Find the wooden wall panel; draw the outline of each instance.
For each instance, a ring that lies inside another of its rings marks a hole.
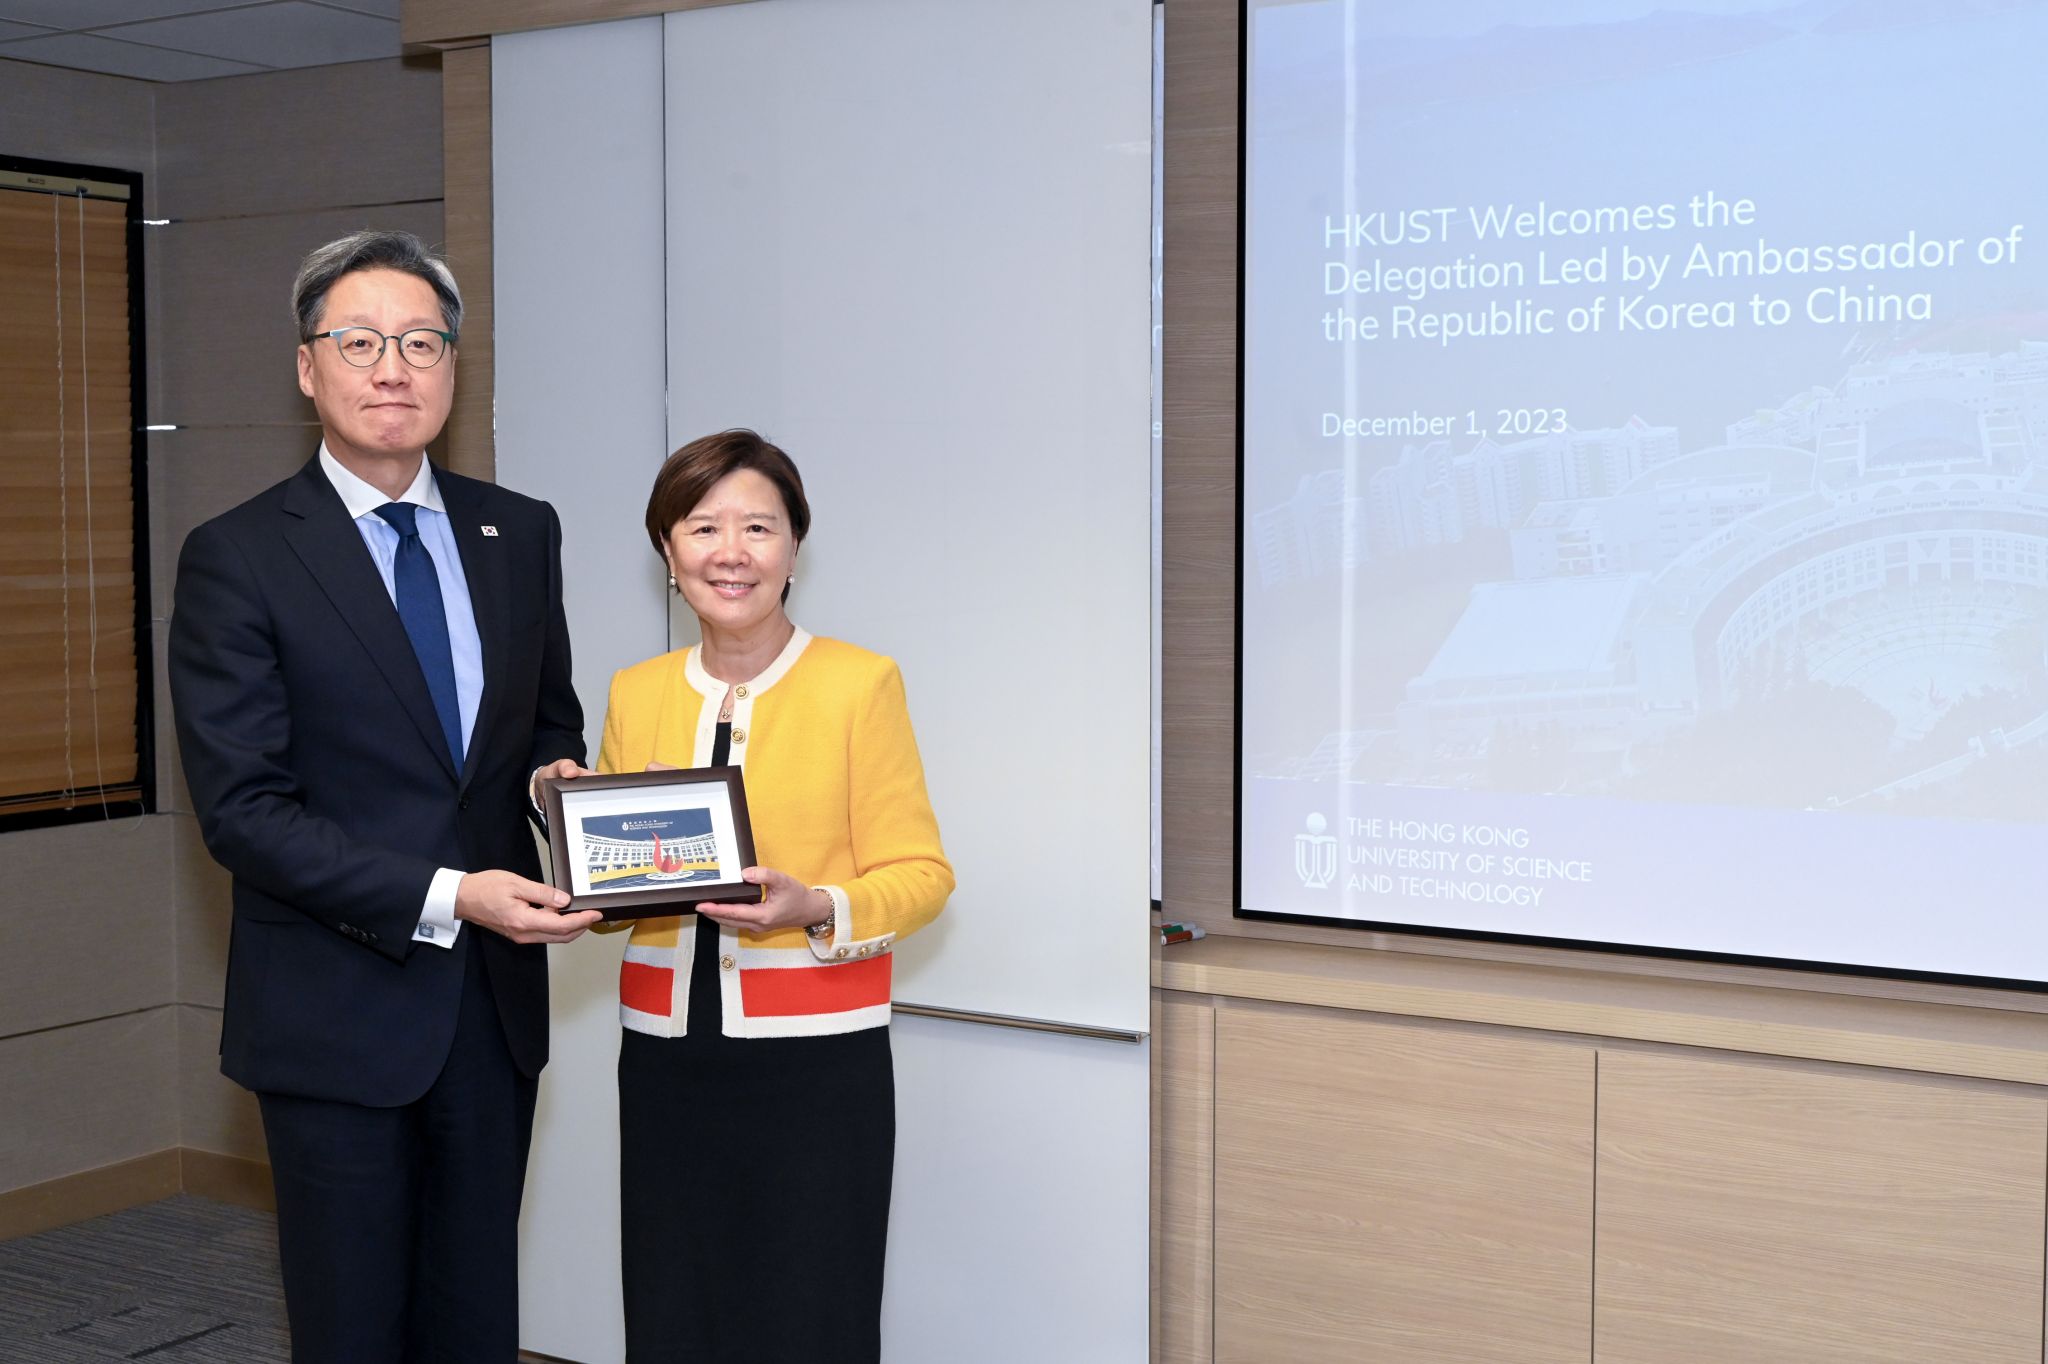
[[[163,1151],[177,1144],[178,1112],[174,1083],[176,1048],[175,1010],[167,1006],[0,1040],[0,1104],[0,1190],[13,1190]]]
[[[205,849],[196,818],[187,812],[163,816],[169,828],[174,871],[176,1002],[214,1009],[222,1008],[230,929],[231,905],[230,878]]]
[[[1235,662],[1235,571],[1238,17],[1236,0],[1174,0],[1165,13],[1162,394],[1162,899],[1169,918],[1205,924],[1211,932],[1240,932],[1232,913]]]
[[[0,59],[0,129],[5,129],[4,150],[6,155],[144,172],[146,204],[153,204],[153,185],[146,180],[154,166],[153,111],[159,84],[85,71]]]
[[[143,817],[0,834],[0,883],[6,887],[6,909],[0,913],[0,1039],[168,1004],[175,990],[170,905],[171,828],[164,818]],[[0,1111],[12,1105],[12,1093],[0,1086]]]
[[[162,307],[161,354],[156,359],[164,396],[152,421],[190,427],[251,425],[302,426],[317,420],[311,403],[298,389],[290,289],[301,260],[312,248],[364,227],[410,230],[432,245],[444,230],[440,201],[421,203],[339,208],[279,215],[179,222],[149,239],[159,258]],[[172,545],[164,572],[174,570],[176,546]],[[253,495],[265,485],[254,482],[244,495]]]
[[[1608,1051],[1600,1056],[1595,1357],[1603,1364],[1981,1364],[2042,1359],[2044,1154],[2048,1152],[2048,1108],[2039,1094],[1845,1072]]]
[[[177,557],[190,530],[295,472],[318,451],[321,434],[309,411],[306,423],[293,425],[202,425],[149,434],[149,457],[152,469],[152,536],[161,569],[152,573],[156,616],[167,622],[170,617]],[[268,384],[287,383],[297,397],[296,383],[287,368],[281,381],[275,355],[261,375]],[[291,361],[289,331],[282,325],[283,288],[278,289],[278,345],[285,348],[283,361]],[[168,729],[160,737],[160,744],[173,742]]]
[[[443,59],[442,106],[445,176],[444,211],[445,255],[462,289],[465,314],[458,351],[459,374],[444,441],[448,467],[475,478],[495,479],[492,238],[491,53],[488,44],[446,52]]]
[[[1215,1010],[1211,1000],[1155,992],[1152,1005],[1151,1200],[1152,1264],[1152,1358],[1156,1364],[1207,1364],[1213,1357]]]
[[[159,620],[152,629],[153,674],[156,723],[154,739],[158,773],[157,804],[159,815],[174,811],[191,812],[192,802],[177,755],[169,689],[168,664],[168,630],[165,621]]]
[[[439,72],[431,59],[409,61],[385,59],[156,85],[156,168],[162,182],[158,216],[189,220],[304,212],[353,205],[381,205],[441,199],[443,178]],[[291,281],[273,282],[280,295]]]
[[[177,1086],[180,1097],[179,1143],[183,1148],[267,1163],[267,1154],[256,1097],[220,1074],[221,1010],[181,1004],[176,1009],[178,1037]]]
[[[1224,1003],[1218,1009],[1216,1035],[1216,1361],[1269,1361],[1450,1360],[1520,1364],[1587,1360],[1590,1346],[1595,1056],[1591,1046],[1371,1021],[1355,1015]]]

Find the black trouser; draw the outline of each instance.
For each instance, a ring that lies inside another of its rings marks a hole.
[[[538,1082],[520,1074],[511,1059],[476,942],[457,947],[468,956],[457,1030],[444,1068],[424,1097],[406,1106],[378,1108],[274,1094],[258,1095],[277,1195],[279,1246],[295,1364],[511,1364],[518,1350],[517,1227]]]

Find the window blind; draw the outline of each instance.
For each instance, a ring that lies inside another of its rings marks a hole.
[[[138,675],[138,509],[132,355],[130,185],[0,169],[0,431],[0,824],[53,813],[135,813],[145,802],[143,690]]]

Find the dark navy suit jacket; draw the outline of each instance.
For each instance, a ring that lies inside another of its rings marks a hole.
[[[562,604],[559,521],[548,504],[438,469],[434,471],[462,558],[482,646],[485,684],[462,771],[454,770],[417,657],[358,530],[316,459],[286,481],[192,531],[180,554],[169,648],[170,682],[183,765],[207,848],[233,876],[233,921],[223,1026],[223,1072],[252,1090],[389,1107],[414,1101],[433,1083],[451,1046],[468,953],[481,952],[515,1065],[535,1076],[547,1060],[546,952],[465,923],[453,950],[412,940],[435,870],[505,869],[538,878],[526,782],[536,766],[585,753]]]

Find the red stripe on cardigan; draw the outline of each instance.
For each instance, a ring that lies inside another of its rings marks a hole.
[[[813,967],[742,969],[740,973],[743,1013],[750,1018],[832,1014],[889,1003],[892,959],[886,954],[869,958]]]
[[[627,960],[622,962],[620,980],[620,998],[625,1007],[666,1019],[672,1012],[674,969]]]

